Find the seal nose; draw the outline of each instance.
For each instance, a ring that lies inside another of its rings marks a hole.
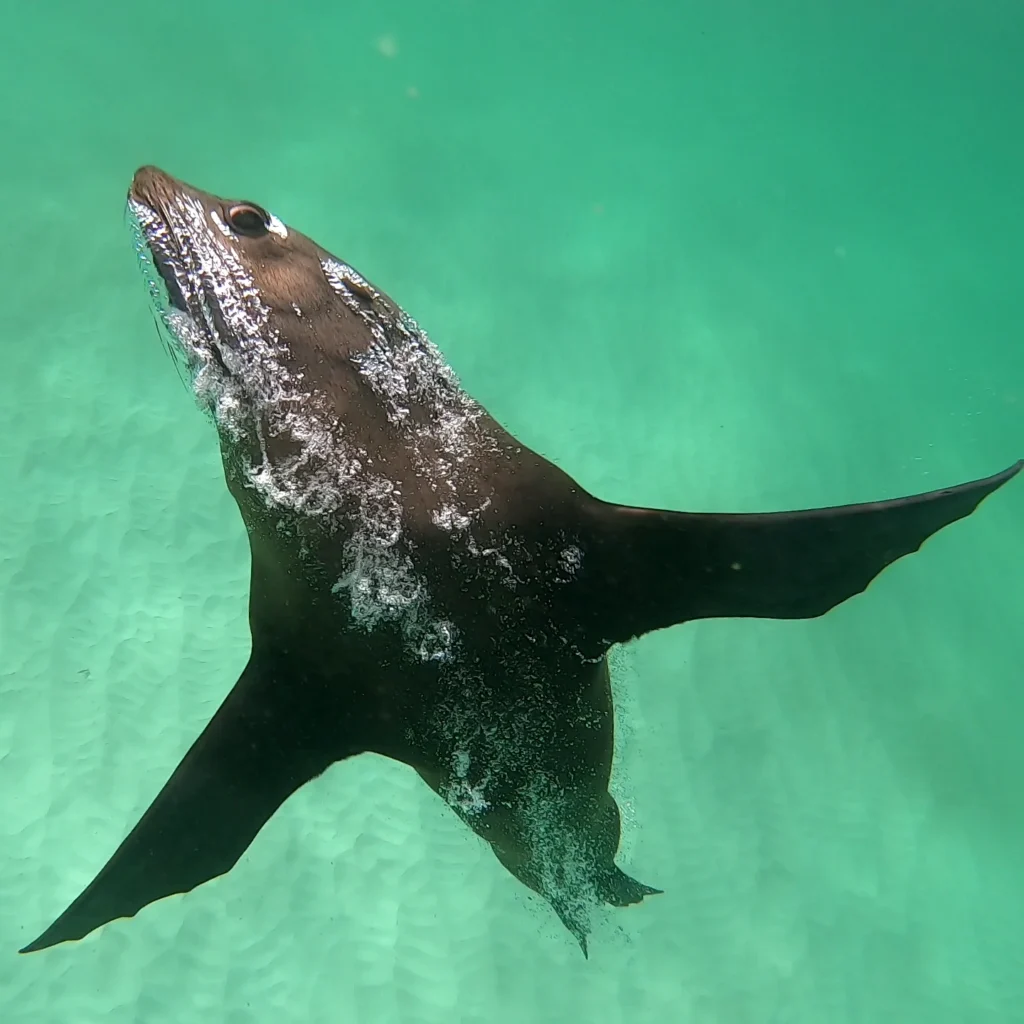
[[[161,193],[165,194],[173,190],[175,183],[174,178],[154,165],[146,165],[139,168],[134,175],[129,192],[130,196],[143,201],[147,198]]]

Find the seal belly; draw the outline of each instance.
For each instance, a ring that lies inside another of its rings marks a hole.
[[[467,825],[489,843],[499,861],[515,877],[549,903],[586,953],[592,908],[602,903],[622,907],[660,892],[626,875],[614,864],[620,841],[620,813],[609,788],[614,749],[614,711],[609,666],[604,658],[597,665],[578,661],[576,670],[539,681],[541,686],[522,677],[461,690],[475,693],[472,704],[450,710],[422,759],[413,755],[414,768]],[[499,717],[489,715],[488,704],[499,695],[505,706]],[[518,691],[524,699],[509,701],[509,693]]]

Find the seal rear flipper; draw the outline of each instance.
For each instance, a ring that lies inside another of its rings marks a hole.
[[[624,907],[641,903],[646,896],[663,894],[663,890],[651,887],[626,874],[614,864],[600,879],[598,886],[598,894],[605,903],[615,907]]]
[[[183,893],[231,869],[263,826],[290,794],[338,760],[361,749],[343,719],[316,680],[299,679],[296,670],[283,677],[270,663],[252,658],[226,699],[138,823],[93,881],[40,937],[19,951],[25,953],[83,937],[112,920],[130,917],[149,904],[172,894]]]
[[[944,527],[972,513],[982,500],[1020,472],[1023,461],[998,474],[959,486],[888,501],[782,513],[758,514],[694,514],[597,503],[592,545],[586,550],[580,578],[584,629],[596,647],[627,641],[650,631],[691,620],[714,617],[814,618],[860,592],[892,562],[919,549],[923,542]]]
[[[591,912],[592,908],[586,901],[552,893],[543,895],[561,921],[564,926],[576,940],[585,958],[589,960],[588,938],[591,928]]]

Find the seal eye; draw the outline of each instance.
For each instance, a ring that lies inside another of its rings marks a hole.
[[[227,219],[230,226],[236,233],[249,237],[259,237],[267,234],[269,230],[270,218],[266,211],[253,203],[243,202],[231,206],[227,212]]]

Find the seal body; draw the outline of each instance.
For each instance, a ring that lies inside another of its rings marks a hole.
[[[607,655],[613,645],[677,623],[714,616],[815,617],[865,589],[878,572],[948,524],[967,515],[1022,467],[951,489],[866,505],[758,515],[692,514],[609,504],[589,494],[558,468],[517,441],[462,389],[453,371],[416,323],[358,271],[253,203],[221,199],[148,166],[136,173],[129,195],[138,251],[163,330],[217,429],[227,483],[248,531],[252,560],[249,614],[253,650],[242,676],[142,818],[90,885],[25,952],[74,939],[172,893],[184,892],[229,870],[289,794],[339,760],[368,750],[408,763],[491,848],[508,871],[546,899],[586,952],[591,909],[599,903],[626,906],[658,891],[618,869],[619,810],[608,791],[615,724]]]

